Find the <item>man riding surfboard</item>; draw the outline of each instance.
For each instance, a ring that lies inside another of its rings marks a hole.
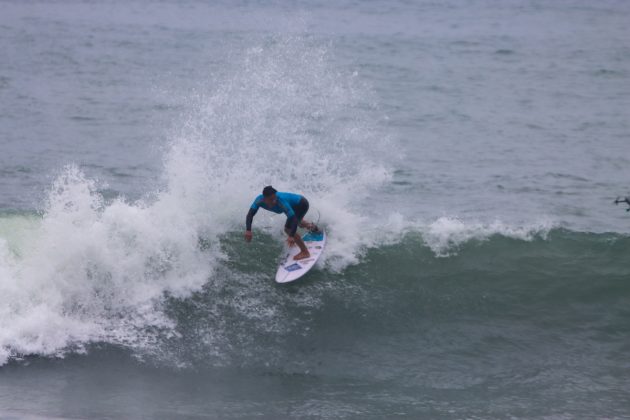
[[[309,208],[309,204],[306,198],[300,195],[286,192],[279,192],[271,186],[265,186],[261,195],[258,195],[252,204],[246,218],[246,226],[245,239],[248,243],[252,240],[253,234],[251,230],[252,221],[254,216],[261,207],[269,211],[279,214],[284,213],[287,217],[284,230],[288,237],[287,241],[290,246],[297,244],[301,252],[294,256],[294,260],[299,260],[309,258],[310,254],[300,235],[296,232],[298,226],[311,230],[317,229],[314,224],[303,220],[304,215],[306,214]]]

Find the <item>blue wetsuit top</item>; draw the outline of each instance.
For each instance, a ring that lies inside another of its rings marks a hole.
[[[291,233],[290,235],[293,236],[297,229],[298,221],[293,207],[296,207],[301,202],[303,198],[301,195],[284,192],[276,192],[277,203],[272,207],[269,207],[263,200],[263,195],[258,195],[251,206],[246,219],[246,229],[251,231],[251,226],[254,216],[260,207],[261,208],[279,214],[284,213],[287,217],[287,225],[289,226]]]

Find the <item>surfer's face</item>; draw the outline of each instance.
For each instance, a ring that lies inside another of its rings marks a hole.
[[[277,199],[276,195],[274,193],[273,195],[266,197],[263,198],[263,200],[268,206],[272,207],[276,205]]]

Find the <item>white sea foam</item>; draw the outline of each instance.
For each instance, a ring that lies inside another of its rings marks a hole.
[[[171,321],[154,308],[165,292],[180,295],[197,288],[205,281],[210,271],[212,258],[207,255],[202,256],[198,248],[197,225],[194,219],[175,206],[170,193],[161,193],[154,204],[135,203],[129,204],[120,199],[105,207],[93,181],[86,179],[77,166],[69,166],[56,180],[50,192],[46,210],[38,228],[32,231],[29,239],[23,239],[18,254],[11,252],[7,243],[1,244],[0,283],[0,363],[4,363],[9,356],[17,354],[57,355],[68,346],[81,347],[92,340],[132,344],[147,339],[144,333],[147,329],[168,327]]]
[[[497,220],[491,222],[465,221],[459,218],[443,216],[427,224],[415,224],[414,228],[421,232],[424,243],[438,256],[443,257],[454,255],[460,246],[472,240],[478,240],[482,241],[496,235],[522,240],[530,241],[537,237],[545,238],[549,232],[556,225],[550,220],[542,220],[538,222],[514,225]]]

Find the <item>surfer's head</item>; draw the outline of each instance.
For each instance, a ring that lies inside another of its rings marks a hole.
[[[277,190],[276,190],[271,186],[265,186],[262,192],[263,198],[263,199],[266,204],[270,206],[274,206],[276,202],[276,194]]]

